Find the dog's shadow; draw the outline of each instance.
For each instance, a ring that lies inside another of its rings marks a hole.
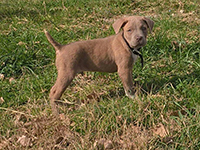
[[[143,84],[141,84],[138,82],[134,83],[136,84],[136,86],[140,87],[140,90],[143,91],[148,94],[155,94],[162,90],[166,86],[170,84],[174,88],[176,89],[177,87],[180,83],[181,82],[187,80],[189,82],[191,82],[197,79],[198,81],[200,78],[200,70],[194,70],[194,71],[188,74],[180,75],[177,74],[166,77],[165,77],[158,79],[153,77],[150,79],[148,80],[150,81]]]
[[[157,79],[153,77],[149,79],[148,78],[149,82],[145,82],[145,80],[143,84],[140,84],[140,82],[135,82],[136,92],[140,93],[141,94],[149,95],[152,94],[152,95],[156,94],[160,91],[162,91],[165,86],[170,84],[171,85],[176,89],[180,82],[186,80],[190,82],[195,80],[196,79],[200,79],[200,70],[195,70],[189,74],[181,75],[173,75],[166,77],[162,77],[164,78]],[[75,108],[80,107],[81,104],[87,104],[92,103],[95,101],[99,102],[103,99],[111,98],[124,97],[125,95],[125,93],[122,85],[120,87],[113,89],[109,89],[107,93],[101,94],[94,92],[89,93],[86,97],[81,99],[79,98],[78,98],[73,102],[69,102],[65,100],[57,101],[57,105],[62,106],[66,106],[70,108],[77,109]]]

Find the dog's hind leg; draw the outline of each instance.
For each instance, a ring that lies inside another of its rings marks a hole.
[[[62,95],[65,90],[69,85],[75,76],[76,74],[75,72],[70,70],[71,71],[65,72],[63,70],[58,72],[58,76],[56,81],[53,87],[51,88],[49,96],[50,98],[50,103],[52,110],[52,112],[56,117],[59,113],[57,109],[55,101],[60,99]]]

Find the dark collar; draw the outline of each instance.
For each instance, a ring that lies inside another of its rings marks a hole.
[[[140,48],[136,50],[130,46],[128,42],[127,41],[124,36],[124,32],[123,31],[122,36],[126,44],[132,52],[134,54],[139,56],[141,60],[142,67],[143,69],[143,57],[141,53],[139,52],[141,48]]]

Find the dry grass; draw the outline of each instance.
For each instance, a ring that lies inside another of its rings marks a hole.
[[[15,134],[7,138],[9,139],[1,137],[0,149],[34,149],[38,147],[41,149],[98,149],[148,149],[155,149],[154,144],[159,141],[164,143],[169,144],[173,142],[173,131],[179,130],[176,123],[173,121],[173,126],[169,126],[159,123],[151,128],[147,129],[143,126],[136,123],[135,124],[129,123],[120,116],[115,117],[117,123],[119,127],[114,130],[109,134],[101,133],[104,129],[100,128],[101,131],[96,131],[93,129],[89,129],[92,131],[83,135],[73,130],[77,124],[71,120],[66,114],[60,114],[60,119],[58,119],[48,115],[43,115],[39,117],[31,117],[27,115],[17,113],[19,114],[13,114],[14,121],[14,125],[16,129]],[[93,118],[82,118],[88,121],[88,125],[95,120],[96,124],[102,120],[94,119],[95,114],[90,114]],[[7,135],[13,134],[8,131]],[[87,128],[87,124],[85,124],[84,128]]]

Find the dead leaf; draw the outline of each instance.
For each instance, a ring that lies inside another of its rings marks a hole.
[[[88,95],[87,96],[88,99],[95,99],[99,96],[95,93],[93,92]]]
[[[0,80],[4,80],[4,76],[5,78],[4,74],[0,74]]]
[[[33,43],[38,44],[40,43],[40,41],[36,41]]]
[[[59,116],[61,120],[65,120],[65,116],[63,112],[62,114],[59,114]]]
[[[173,137],[168,137],[168,136],[164,138],[163,139],[162,141],[167,144],[174,142],[173,141]]]
[[[101,140],[96,140],[94,144],[94,147],[99,149],[101,149],[99,150],[104,149],[104,144],[106,141],[106,139],[104,138],[99,139]]]
[[[8,141],[2,141],[0,144],[0,150],[6,149],[6,148],[9,144],[8,145]]]
[[[179,116],[180,114],[185,115],[188,113],[184,110],[180,110],[182,111],[174,111],[169,115],[172,116]]]
[[[62,28],[63,28],[67,27],[66,26],[62,24],[60,25],[58,26]]]
[[[20,46],[24,45],[26,48],[27,49],[28,49],[27,44],[27,43],[21,41],[16,44]]]
[[[31,141],[32,140],[24,135],[23,135],[20,137],[19,138],[17,142],[21,144],[21,145],[25,147],[30,146],[32,145]]]
[[[161,136],[159,137],[164,137],[168,135],[169,133],[167,129],[165,128],[167,127],[163,127],[165,126],[161,123],[159,124],[155,127],[152,129],[153,134],[156,135]]]
[[[14,84],[16,81],[12,76],[9,80],[10,85],[11,84]]]
[[[19,114],[15,116],[17,117],[16,118],[14,122],[16,126],[19,125],[21,125],[27,122],[28,119],[27,118],[24,114]]]
[[[102,149],[106,149],[104,150],[109,149],[113,149],[113,142],[111,140],[107,140],[104,138],[99,139],[101,140],[96,140],[93,146],[95,147],[93,148],[97,148],[101,150]]]
[[[134,134],[138,134],[142,131],[141,130],[138,126],[131,125],[130,127],[132,128],[129,128],[133,130],[130,132],[136,133]]]
[[[104,148],[107,149],[112,149],[113,148],[113,144],[111,140],[107,140],[104,144]]]
[[[56,141],[56,145],[57,144],[61,143],[64,139],[63,137],[59,137]]]
[[[61,114],[59,114],[60,121],[61,119],[65,124],[66,125],[70,125],[71,122],[68,116],[63,113]]]
[[[19,41],[17,45],[21,45],[19,46],[23,45],[25,45],[27,44],[21,41],[20,42]]]
[[[4,103],[4,101],[3,97],[0,97],[0,104]]]

